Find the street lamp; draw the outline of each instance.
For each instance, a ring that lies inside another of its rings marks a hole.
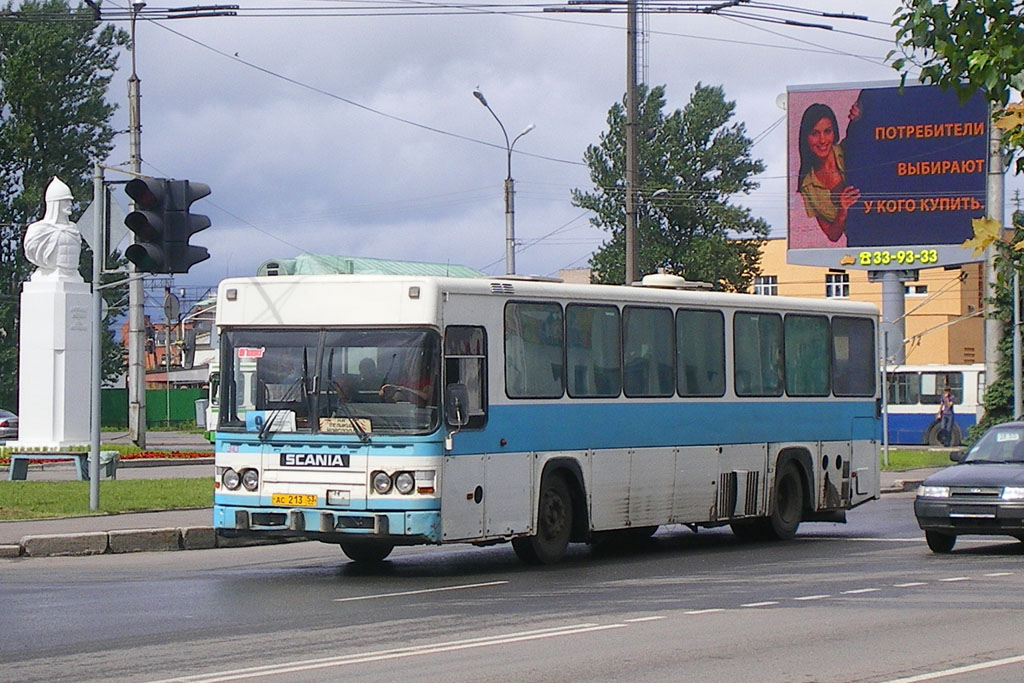
[[[514,199],[514,181],[511,174],[511,158],[513,147],[518,140],[535,128],[534,124],[530,124],[510,142],[505,127],[489,105],[482,92],[474,89],[473,94],[490,113],[499,124],[506,142],[507,162],[507,173],[504,185],[504,192],[506,227],[506,274],[515,274]]]

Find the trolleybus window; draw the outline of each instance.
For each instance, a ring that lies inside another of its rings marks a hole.
[[[616,306],[571,304],[566,307],[566,332],[567,386],[570,397],[617,397],[621,391],[620,352],[620,316]]]
[[[628,397],[661,397],[672,396],[674,392],[674,351],[673,347],[674,327],[672,311],[667,308],[649,308],[626,306],[624,312],[624,340],[623,344],[624,392]]]
[[[677,379],[678,393],[682,396],[722,396],[725,392],[725,368],[724,317],[719,311],[678,310],[676,319]]]
[[[734,320],[735,391],[738,396],[781,396],[783,392],[783,328],[781,316],[774,314],[748,313],[735,313]]]
[[[785,317],[785,361],[786,393],[792,396],[828,396],[830,389],[829,354],[829,324],[827,318],[823,316],[791,315]]]
[[[563,394],[563,320],[561,307],[556,303],[542,303],[508,302],[504,313],[506,393],[511,398],[560,398]]]
[[[872,320],[860,318],[847,318],[837,316],[832,319],[832,357],[833,391],[836,396],[873,396],[875,392],[875,376],[874,363],[875,345]]]

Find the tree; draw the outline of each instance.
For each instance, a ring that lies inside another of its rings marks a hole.
[[[127,43],[126,32],[98,23],[91,8],[80,5],[72,10],[66,0],[24,0],[16,10],[11,1],[0,14],[0,406],[16,406],[17,397],[20,288],[32,270],[22,251],[22,237],[25,226],[43,215],[45,188],[53,174],[62,178],[79,201],[92,197],[92,164],[109,156],[115,132],[109,122],[116,107],[106,101],[106,93],[116,67],[116,50]]]
[[[1019,0],[961,0],[953,2],[935,2],[931,0],[903,0],[893,19],[900,50],[891,52],[892,64],[905,82],[909,67],[920,68],[919,81],[954,90],[963,101],[980,90],[995,108],[1005,130],[1004,143],[1012,153],[1024,146],[1024,115],[1016,116],[1012,112],[1021,110],[1013,105],[1008,106],[1011,89],[1024,90],[1024,4]],[[1017,159],[1017,172],[1024,170],[1024,159]]]
[[[685,108],[665,116],[665,86],[641,87],[638,94],[637,245],[638,273],[654,273],[660,268],[691,280],[711,282],[720,290],[747,290],[759,269],[760,249],[769,231],[768,223],[729,201],[732,195],[749,193],[758,186],[750,177],[765,170],[762,162],[751,157],[752,141],[746,137],[743,123],[730,123],[736,104],[725,100],[723,88],[698,84]],[[611,233],[610,239],[590,258],[596,283],[623,283],[625,272],[625,107],[617,102],[608,112],[608,132],[602,133],[599,145],[590,145],[584,155],[595,191],[573,190],[573,204],[596,213],[590,223]]]

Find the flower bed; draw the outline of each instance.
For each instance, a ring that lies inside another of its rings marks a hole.
[[[120,460],[165,459],[188,459],[213,458],[213,452],[178,451],[141,451],[132,453],[119,453]],[[35,460],[33,459],[28,461],[32,464],[63,462],[58,460]],[[0,466],[9,466],[11,459],[7,456],[0,456]],[[66,462],[72,462],[73,458],[68,458]],[[109,450],[102,447],[101,450]]]

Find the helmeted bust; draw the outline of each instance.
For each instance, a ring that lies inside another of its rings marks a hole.
[[[75,223],[69,219],[73,197],[69,187],[55,176],[46,189],[45,198],[46,207],[43,219],[32,223],[28,228],[24,238],[25,255],[30,262],[37,266],[37,270],[31,275],[31,280],[69,280],[81,282],[82,278],[78,271],[81,248],[81,236]]]

